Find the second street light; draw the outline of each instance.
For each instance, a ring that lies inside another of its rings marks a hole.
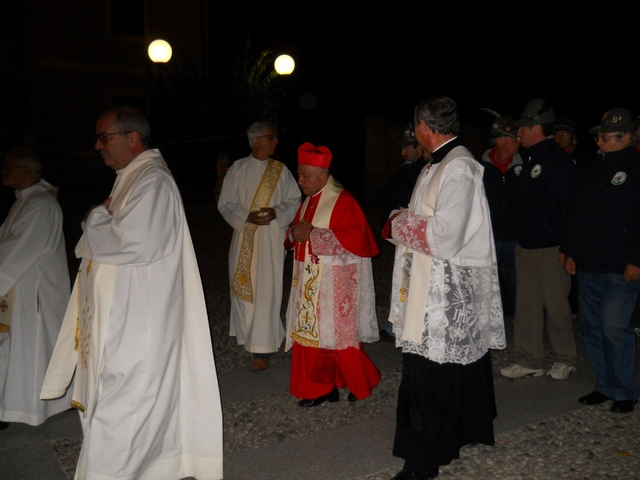
[[[167,63],[170,59],[172,55],[172,49],[169,43],[161,39],[159,39],[154,41],[149,45],[148,50],[148,54],[150,58],[153,62],[158,64]]]
[[[288,75],[292,73],[295,67],[295,63],[292,57],[288,55],[280,55],[275,61],[274,66],[277,73],[281,75]]]
[[[290,75],[293,71],[295,67],[295,63],[292,57],[288,55],[279,55],[274,62],[274,69],[280,76],[284,77]],[[286,112],[287,108],[287,83],[290,82],[284,81],[282,93],[283,91],[280,119],[280,126],[283,133],[287,131],[287,116]],[[285,153],[285,159],[287,156]]]
[[[165,93],[163,77],[163,71],[164,65],[172,58],[172,49],[170,44],[166,41],[161,39],[157,39],[150,44],[148,48],[148,53],[149,57],[158,67],[158,92],[161,103]]]

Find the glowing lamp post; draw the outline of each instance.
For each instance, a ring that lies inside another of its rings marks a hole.
[[[170,59],[172,55],[172,49],[169,43],[163,40],[159,39],[154,41],[149,45],[148,50],[148,54],[151,60],[155,63],[167,63]]]
[[[278,74],[283,75],[288,75],[292,73],[295,67],[295,63],[292,57],[288,55],[280,55],[275,61],[275,69]]]
[[[172,49],[169,43],[159,38],[151,43],[148,48],[148,55],[153,62],[158,65],[158,91],[161,98],[165,96],[165,91],[163,79],[163,67],[170,59],[172,55]]]
[[[292,57],[288,55],[281,55],[276,58],[274,65],[275,70],[279,75],[284,76],[288,75],[292,73],[295,67],[295,63]],[[281,116],[284,117],[286,109],[286,88],[284,88],[283,91],[282,109]],[[283,130],[287,130],[284,127],[284,118],[281,118],[281,123],[283,126]]]

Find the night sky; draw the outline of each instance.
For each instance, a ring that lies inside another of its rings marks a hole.
[[[605,111],[614,106],[625,106],[635,115],[639,114],[640,80],[639,37],[636,18],[625,26],[627,14],[613,12],[615,23],[608,20],[609,9],[601,8],[575,14],[569,7],[558,7],[548,13],[525,16],[519,11],[490,12],[480,9],[476,12],[460,7],[461,18],[435,17],[435,11],[415,12],[398,20],[382,12],[349,18],[337,14],[313,16],[304,21],[297,21],[284,15],[257,21],[251,35],[255,47],[271,48],[274,54],[289,53],[296,61],[296,69],[291,76],[289,95],[298,98],[304,93],[312,93],[316,98],[316,108],[327,128],[337,127],[343,134],[348,132],[348,124],[368,114],[377,113],[399,120],[411,121],[415,104],[434,94],[447,94],[458,102],[463,123],[488,124],[494,118],[480,108],[490,108],[517,119],[528,100],[535,98],[550,98],[557,116],[570,116],[576,121],[583,143],[594,143],[585,131],[597,124]],[[244,38],[249,20],[225,20],[229,38]],[[303,109],[297,104],[294,115]]]

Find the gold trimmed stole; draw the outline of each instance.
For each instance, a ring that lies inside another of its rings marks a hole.
[[[11,322],[13,313],[15,293],[15,286],[13,286],[6,295],[0,296],[0,333],[11,334]]]
[[[231,283],[230,294],[251,303],[253,302],[253,296],[251,276],[251,266],[252,262],[255,232],[259,226],[251,223],[245,225],[242,238],[237,266]],[[269,158],[268,164],[257,189],[251,204],[250,211],[254,212],[267,207],[279,180],[284,164]]]
[[[292,333],[293,340],[303,346],[319,348],[320,344],[317,313],[318,309],[318,301],[322,276],[323,264],[323,257],[315,255],[313,257],[309,255],[309,240],[304,244],[304,263],[295,261],[296,269],[295,276],[298,277],[300,267],[302,266],[302,297]],[[328,229],[332,213],[338,198],[344,189],[331,175],[323,190],[312,220],[314,227]],[[299,217],[303,218],[310,198],[306,198]]]

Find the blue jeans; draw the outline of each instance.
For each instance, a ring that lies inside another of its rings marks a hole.
[[[615,400],[638,400],[640,396],[640,387],[635,382],[636,350],[636,337],[632,322],[632,317],[640,290],[640,281],[626,282],[622,274],[590,274],[577,271],[578,301],[582,338],[596,378],[595,390]]]
[[[511,308],[515,308],[517,279],[515,260],[515,248],[517,244],[516,240],[507,241],[495,240],[495,246],[498,267],[504,258],[506,275],[508,296]]]

